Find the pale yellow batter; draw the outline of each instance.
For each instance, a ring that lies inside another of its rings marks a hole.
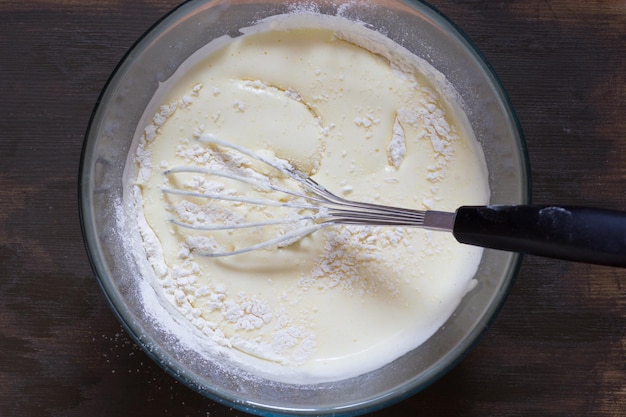
[[[162,186],[206,192],[232,187],[222,180],[201,175],[167,176],[163,171],[178,166],[250,168],[245,158],[226,159],[200,139],[207,133],[260,153],[285,159],[337,194],[355,200],[421,209],[454,211],[459,205],[484,204],[488,201],[487,173],[481,151],[458,105],[439,74],[427,65],[379,35],[344,19],[307,15],[285,16],[261,24],[235,40],[222,40],[200,52],[160,89],[156,115],[137,139],[132,185],[144,247],[139,256],[149,260],[164,296],[209,340],[219,344],[242,365],[279,379],[283,372],[300,381],[333,380],[356,375],[382,366],[424,342],[446,321],[470,287],[483,250],[459,244],[449,234],[406,228],[332,226],[289,246],[221,258],[201,256],[230,238],[233,245],[248,245],[249,234],[238,234],[220,238],[217,233],[190,230],[171,224],[171,217],[195,224],[225,221],[210,201],[164,195]],[[285,216],[271,211],[260,215]]]

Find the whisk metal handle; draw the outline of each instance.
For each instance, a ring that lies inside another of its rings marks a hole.
[[[520,205],[516,206],[489,206],[485,207],[465,206],[457,210],[453,229],[453,233],[458,242],[489,248],[530,254],[567,260],[612,266],[626,267],[626,212],[584,207],[564,206]]]

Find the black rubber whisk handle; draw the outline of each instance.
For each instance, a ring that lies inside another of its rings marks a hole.
[[[512,206],[464,206],[457,210],[453,230],[453,234],[458,242],[489,248],[588,263],[622,267],[626,267],[626,212],[586,207],[545,205],[514,205]]]

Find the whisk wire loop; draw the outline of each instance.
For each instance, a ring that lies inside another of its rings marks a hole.
[[[426,211],[415,210],[353,201],[338,196],[282,159],[270,159],[245,148],[210,135],[202,135],[199,140],[204,143],[229,149],[263,163],[280,172],[286,177],[294,181],[299,186],[293,189],[273,183],[270,178],[254,170],[245,170],[235,172],[225,169],[219,170],[202,167],[186,166],[173,167],[163,172],[166,177],[176,174],[199,174],[210,177],[217,177],[249,185],[262,191],[283,193],[295,198],[285,201],[268,198],[259,198],[215,192],[202,192],[164,186],[161,191],[166,194],[260,206],[278,207],[298,210],[298,214],[283,218],[254,222],[214,224],[193,224],[174,218],[169,219],[171,223],[180,227],[201,231],[233,230],[249,228],[259,228],[280,225],[292,225],[294,229],[289,229],[275,238],[244,248],[231,251],[203,253],[203,255],[214,257],[234,255],[264,248],[286,246],[325,227],[336,224],[382,226],[412,226],[419,227],[424,225]],[[304,214],[299,212],[303,210],[311,212]]]

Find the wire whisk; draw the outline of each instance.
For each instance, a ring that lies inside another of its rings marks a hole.
[[[227,250],[202,251],[201,255],[212,257],[232,256],[256,250],[288,246],[323,228],[334,225],[346,225],[416,227],[451,232],[458,242],[488,248],[533,254],[575,261],[626,267],[626,213],[619,211],[573,206],[543,205],[462,206],[455,213],[429,210],[416,210],[354,201],[338,196],[284,160],[261,155],[241,146],[210,135],[202,135],[199,140],[206,145],[250,158],[252,165],[260,163],[260,168],[246,169],[180,166],[167,169],[164,173],[170,184],[177,183],[172,179],[178,174],[192,174],[248,186],[249,193],[233,193],[218,191],[200,191],[172,186],[163,187],[162,191],[167,195],[200,200],[212,203],[228,202],[237,206],[266,208],[275,207],[277,213],[261,220],[238,219],[234,221],[224,218],[209,222],[191,222],[172,216],[169,220],[174,226],[204,233],[230,232],[243,229],[262,229],[280,226],[276,236],[270,236],[248,246]],[[268,169],[275,170],[275,175],[263,174]]]

